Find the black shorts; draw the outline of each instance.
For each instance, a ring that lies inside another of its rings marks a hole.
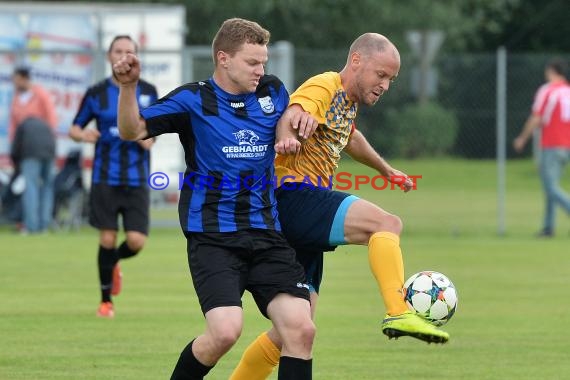
[[[123,227],[125,231],[136,231],[147,235],[149,227],[149,189],[145,186],[138,187],[128,186],[112,186],[105,184],[93,184],[91,188],[90,197],[90,205],[89,222],[94,228],[100,229],[118,230],[118,216],[122,215]]]
[[[304,266],[307,281],[312,291],[319,292],[324,269],[323,260],[323,252],[335,250],[336,246],[332,246],[329,241],[332,225],[339,206],[350,194],[297,183],[291,183],[276,190],[276,196],[280,223],[284,234],[287,240],[293,247],[297,253],[297,259]]]
[[[267,318],[267,305],[279,293],[285,293],[301,298],[309,300],[308,286],[305,282],[304,269],[296,260],[294,251],[280,232],[256,229],[219,233],[202,233],[186,232],[188,259],[193,282],[203,314],[216,307],[233,306],[242,306],[241,298],[246,289],[251,293],[261,313]]]

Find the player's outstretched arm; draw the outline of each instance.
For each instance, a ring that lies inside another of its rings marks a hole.
[[[133,141],[142,139],[147,137],[146,122],[139,116],[139,109],[136,96],[137,84],[140,77],[140,61],[136,55],[129,53],[113,65],[113,74],[115,78],[120,84],[120,89],[118,103],[118,111],[117,120],[120,135],[122,139]]]
[[[412,189],[414,185],[412,180],[404,173],[394,168],[385,160],[379,154],[369,143],[363,134],[358,130],[354,130],[347,145],[344,150],[348,154],[355,160],[378,171],[382,175],[391,182],[396,183],[406,192]]]
[[[351,136],[349,141],[344,150],[348,154],[355,160],[378,171],[380,173],[385,176],[389,175],[393,169],[370,144],[365,137],[359,130],[355,129]]]

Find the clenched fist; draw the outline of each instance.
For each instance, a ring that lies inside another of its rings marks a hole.
[[[140,78],[140,74],[141,70],[140,61],[137,56],[131,53],[128,53],[116,62],[113,66],[113,74],[116,80],[120,83],[124,85],[132,84],[136,84]]]

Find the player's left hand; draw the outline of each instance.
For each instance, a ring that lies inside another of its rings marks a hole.
[[[284,155],[291,154],[295,154],[300,152],[301,146],[301,142],[295,138],[291,137],[288,137],[281,140],[277,141],[274,148],[275,148],[276,153]]]
[[[318,126],[318,122],[309,112],[301,111],[296,113],[292,115],[291,122],[292,127],[298,130],[298,136],[306,140],[312,136]]]

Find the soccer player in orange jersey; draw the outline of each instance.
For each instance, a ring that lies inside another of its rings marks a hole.
[[[300,153],[293,155],[279,154],[275,160],[278,188],[276,192],[280,222],[286,237],[297,252],[297,258],[305,267],[307,279],[311,287],[311,306],[314,315],[323,266],[323,252],[334,250],[338,245],[351,244],[368,245],[370,267],[379,287],[387,312],[382,324],[382,332],[391,338],[409,336],[431,343],[446,343],[450,336],[418,315],[408,310],[401,293],[404,280],[404,266],[399,242],[402,229],[401,219],[372,203],[349,194],[332,190],[330,180],[334,175],[343,150],[356,160],[376,170],[387,179],[404,179],[399,185],[408,192],[414,184],[405,174],[389,165],[374,149],[355,125],[358,106],[363,104],[369,106],[376,104],[400,71],[400,56],[396,47],[384,36],[374,33],[366,33],[357,38],[351,45],[346,64],[341,72],[326,72],[310,78],[291,95],[289,107],[284,116],[293,118],[306,111],[318,120],[319,126],[311,137],[303,142]],[[231,379],[236,380],[265,379],[279,362],[280,336],[273,329],[260,335],[246,350]]]

